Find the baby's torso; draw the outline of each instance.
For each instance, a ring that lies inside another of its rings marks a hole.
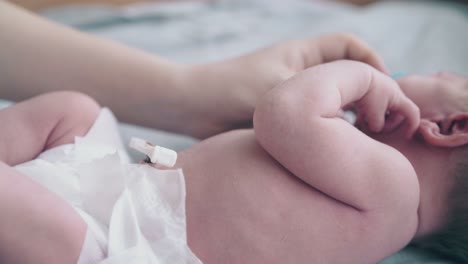
[[[408,241],[391,242],[392,238],[388,236],[388,227],[384,226],[385,216],[368,213],[364,214],[323,194],[295,177],[273,159],[257,144],[252,130],[244,130],[231,132],[212,138],[181,153],[177,165],[184,169],[187,187],[187,219],[189,243],[196,254],[207,264],[221,263],[226,262],[235,263],[376,263],[404,246]]]

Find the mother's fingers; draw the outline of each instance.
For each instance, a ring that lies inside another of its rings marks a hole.
[[[363,62],[372,66],[382,72],[388,74],[388,70],[380,56],[367,44],[354,35],[347,33],[339,33],[335,34],[326,35],[320,38],[311,40],[308,45],[310,47],[309,54],[306,54],[306,63],[309,68],[319,63],[324,63],[339,60],[353,60]],[[318,45],[319,49],[319,55],[314,48]],[[320,56],[320,62],[313,56]]]
[[[382,72],[388,74],[389,72],[381,57],[367,44],[361,40],[351,35],[347,37],[346,46],[347,44],[346,50],[347,49],[346,59],[354,60],[363,62],[368,64],[372,66]]]

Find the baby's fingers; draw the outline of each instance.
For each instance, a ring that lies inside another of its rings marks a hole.
[[[408,139],[412,137],[417,130],[419,126],[420,122],[420,111],[418,107],[415,103],[405,96],[401,97],[401,102],[398,106],[398,112],[404,117],[407,128],[407,131],[406,136]]]
[[[407,102],[407,109],[406,111],[408,123],[408,134],[407,132],[406,136],[408,139],[412,137],[417,131],[419,127],[420,123],[420,112],[419,108],[414,102],[409,99],[405,97]]]
[[[363,62],[370,65],[380,71],[385,73],[389,73],[381,57],[366,43],[352,34],[344,33],[338,33],[323,36],[318,39],[314,39],[309,44],[309,54],[306,58],[307,66],[309,67],[317,64],[316,56],[317,52],[316,48],[319,47],[320,58],[322,59],[322,63],[338,60],[351,60]]]
[[[385,114],[387,111],[387,106],[386,102],[381,102],[377,100],[366,100],[366,104],[361,106],[359,110],[359,119],[362,123],[363,120],[365,125],[372,133],[380,133],[384,129],[385,121]]]
[[[406,118],[402,115],[398,113],[392,112],[388,112],[385,116],[385,124],[383,129],[382,130],[383,133],[390,133],[392,132],[400,126],[405,119]]]

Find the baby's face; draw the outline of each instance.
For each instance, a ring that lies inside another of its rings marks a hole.
[[[442,118],[454,113],[458,113],[467,110],[468,102],[468,78],[448,72],[440,72],[435,74],[426,76],[418,75],[412,75],[401,78],[397,80],[400,86],[406,95],[417,104],[421,112],[421,118],[427,118],[432,120]]]

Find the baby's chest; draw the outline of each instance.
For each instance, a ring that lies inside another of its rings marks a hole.
[[[212,148],[191,160],[185,171],[187,183],[187,217],[192,230],[205,230],[202,234],[197,233],[191,237],[201,246],[206,245],[207,249],[216,245],[208,241],[222,241],[228,250],[210,254],[222,254],[226,258],[235,258],[233,251],[242,254],[244,263],[375,263],[390,254],[393,249],[387,248],[383,238],[378,236],[384,227],[378,224],[377,219],[364,214],[323,194],[293,175],[253,143],[244,142],[228,150]]]

